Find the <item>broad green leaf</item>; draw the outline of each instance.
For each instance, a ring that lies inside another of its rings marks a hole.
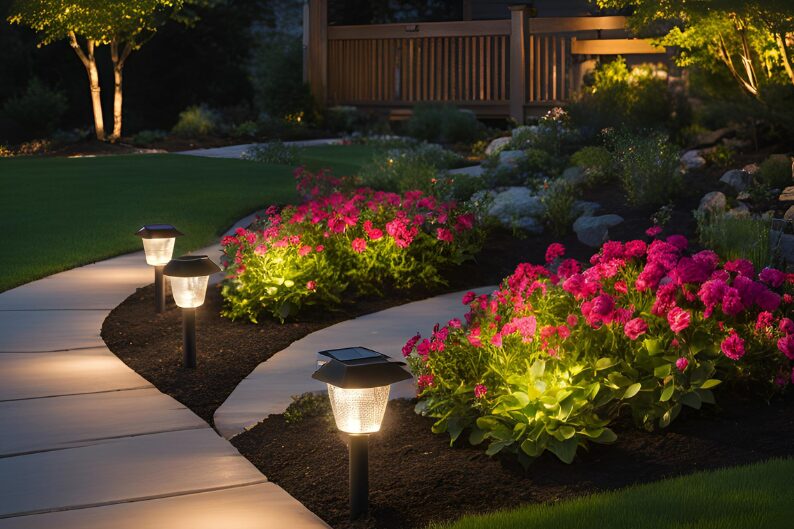
[[[603,370],[611,367],[619,363],[614,359],[605,357],[597,360],[595,366],[595,370]]]
[[[594,443],[595,442],[601,444],[609,444],[613,443],[617,440],[617,436],[612,430],[608,428],[604,428],[602,433],[599,437],[592,439]]]
[[[656,340],[648,338],[643,341],[643,343],[646,349],[651,356],[655,356],[663,353],[664,351],[660,340]]]
[[[700,389],[709,389],[714,387],[720,384],[721,382],[720,380],[714,379],[707,379],[700,387]]]
[[[654,376],[658,378],[662,378],[666,377],[670,375],[671,369],[671,364],[666,364],[659,366],[654,369]]]
[[[628,399],[634,397],[641,389],[641,384],[639,383],[634,383],[628,387],[624,393],[622,398],[624,399]]]
[[[693,392],[683,394],[679,399],[679,402],[692,408],[696,409],[700,409],[702,404],[702,399],[697,393]]]
[[[482,443],[485,437],[485,432],[478,428],[473,428],[469,435],[469,443],[473,445],[478,445]]]
[[[551,440],[547,448],[558,457],[564,463],[569,464],[573,462],[578,445],[578,441],[576,437],[574,437],[564,441],[559,441],[555,439]]]
[[[538,379],[544,376],[545,368],[545,361],[541,360],[536,360],[532,365],[530,369],[530,373],[533,379]]]
[[[665,386],[661,393],[660,399],[660,402],[665,402],[669,400],[672,396],[674,392],[675,388],[673,384],[672,384]]]

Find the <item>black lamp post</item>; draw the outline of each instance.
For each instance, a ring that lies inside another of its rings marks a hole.
[[[351,521],[368,511],[368,454],[369,434],[379,431],[388,401],[391,384],[413,377],[403,367],[405,363],[391,361],[388,356],[363,347],[353,347],[323,351],[319,354],[329,359],[313,375],[314,379],[327,383],[329,396],[336,424],[339,430],[349,434],[349,456]]]
[[[164,274],[170,278],[172,294],[177,305],[182,308],[183,320],[183,365],[187,368],[196,368],[196,308],[204,303],[210,275],[222,270],[204,254],[195,256],[184,256],[173,259],[164,267]]]
[[[157,312],[162,313],[165,309],[165,288],[163,274],[163,268],[171,259],[175,242],[175,238],[184,235],[173,226],[165,224],[151,224],[142,227],[134,234],[142,238],[147,265],[155,266],[155,303]]]

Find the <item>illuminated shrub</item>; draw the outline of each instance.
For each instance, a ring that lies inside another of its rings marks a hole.
[[[685,237],[673,236],[661,241],[606,242],[587,269],[573,259],[561,260],[565,249],[557,243],[548,247],[546,267],[522,263],[491,296],[468,293],[462,301],[471,308],[464,321],[453,320],[424,339],[417,334],[402,349],[419,383],[418,412],[438,419],[432,430],[449,433],[453,441],[466,431],[472,444],[488,441],[488,455],[507,450],[527,461],[549,450],[566,463],[573,460],[578,448],[591,442],[610,443],[617,437],[609,428],[621,409],[630,411],[637,425],[649,430],[670,425],[685,405],[696,409],[715,402],[714,388],[742,383],[767,397],[791,383],[794,354],[794,322],[785,315],[791,314],[794,275],[767,268],[758,273],[748,261],[731,261],[721,264],[717,255],[709,250],[687,255]]]
[[[222,290],[225,301],[224,315],[233,318],[245,318],[255,322],[263,314],[270,314],[282,321],[309,304],[332,309],[350,296],[379,293],[384,288],[406,289],[446,284],[441,271],[469,258],[480,248],[481,232],[474,227],[475,216],[452,203],[441,202],[418,191],[410,191],[401,195],[364,188],[347,193],[339,191],[346,183],[324,172],[314,175],[302,169],[297,169],[298,191],[309,199],[299,206],[287,206],[280,211],[275,207],[269,208],[265,217],[249,229],[239,229],[236,234],[222,239],[228,276]]]

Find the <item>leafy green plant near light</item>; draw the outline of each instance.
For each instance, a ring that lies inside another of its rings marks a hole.
[[[561,260],[565,250],[558,242],[548,248],[545,267],[522,263],[491,296],[468,293],[462,300],[470,309],[464,323],[456,319],[436,328],[430,337],[413,336],[402,349],[420,386],[417,412],[435,418],[434,433],[448,432],[453,443],[465,433],[472,444],[488,442],[487,455],[510,451],[525,463],[549,450],[565,463],[572,463],[579,448],[592,443],[612,443],[617,437],[609,427],[623,409],[630,413],[638,426],[648,430],[667,427],[685,407],[696,409],[715,402],[714,389],[726,384],[752,384],[764,390],[757,395],[762,399],[784,389],[791,381],[794,356],[794,323],[790,318],[794,278],[772,268],[756,271],[750,262],[739,260],[722,263],[715,252],[686,253],[688,241],[680,235],[647,244],[641,240],[605,243],[586,270],[573,259]]]
[[[457,167],[463,163],[463,159],[457,154],[438,145],[422,142],[405,147],[386,149],[377,153],[371,162],[363,167],[359,176],[362,185],[378,190],[394,192],[405,192],[411,190],[420,190],[428,194],[438,195],[439,189],[437,184],[439,175],[442,170]]]
[[[235,319],[242,318],[255,322],[263,315],[270,315],[282,321],[299,313],[303,307],[312,305],[332,309],[351,296],[380,293],[383,288],[409,289],[416,287],[426,288],[446,284],[441,271],[471,258],[481,245],[481,231],[475,227],[475,215],[451,202],[442,202],[419,191],[409,191],[401,195],[363,188],[351,193],[339,192],[346,187],[344,181],[322,171],[316,174],[301,168],[295,171],[299,192],[309,199],[299,206],[271,207],[259,224],[247,230],[242,228],[234,235],[222,239],[228,276],[222,290],[225,301],[223,315]]]
[[[678,150],[664,133],[651,133],[642,135],[625,132],[618,132],[611,137],[612,147],[619,170],[618,174],[624,192],[629,203],[636,206],[656,206],[666,203],[680,190],[682,179]]]
[[[571,157],[568,165],[580,167],[584,170],[585,178],[585,185],[592,187],[607,182],[614,177],[617,170],[616,162],[612,154],[605,147],[599,146],[587,146],[575,152]]]

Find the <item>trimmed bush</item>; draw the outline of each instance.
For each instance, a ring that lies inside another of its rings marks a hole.
[[[143,130],[134,135],[131,140],[132,144],[138,146],[144,146],[149,145],[158,141],[161,141],[167,138],[167,134],[165,131],[157,130]]]
[[[201,106],[191,106],[179,114],[178,122],[172,129],[173,134],[180,137],[189,138],[198,138],[205,137],[215,132],[218,122],[218,114],[202,104]]]
[[[794,276],[769,268],[758,272],[750,262],[741,260],[724,262],[711,250],[688,254],[686,238],[672,235],[665,240],[606,242],[587,269],[573,259],[563,260],[565,249],[556,242],[547,249],[545,267],[522,263],[491,296],[468,293],[462,301],[470,309],[463,322],[455,318],[424,339],[416,334],[402,349],[419,383],[418,412],[437,419],[432,431],[448,433],[453,442],[465,433],[472,444],[488,442],[487,454],[514,453],[527,463],[548,450],[564,462],[572,463],[579,448],[594,443],[612,443],[617,436],[610,428],[622,409],[629,410],[637,426],[649,430],[668,427],[685,406],[696,410],[713,403],[721,388],[752,387],[759,398],[766,398],[791,384],[794,355],[794,323],[787,315],[791,313]]]
[[[571,157],[569,163],[570,165],[580,167],[584,170],[587,186],[593,186],[607,182],[615,176],[616,166],[613,155],[606,148],[598,146],[587,146],[574,153]]]
[[[67,109],[67,99],[62,91],[50,88],[38,79],[32,78],[25,91],[18,96],[12,97],[5,102],[2,108],[2,114],[15,123],[15,140],[27,140],[48,137],[55,131]]]
[[[475,216],[452,203],[441,202],[418,191],[410,191],[401,195],[364,188],[351,193],[339,192],[345,183],[323,172],[314,175],[301,168],[296,171],[299,192],[309,197],[308,201],[298,206],[287,206],[280,211],[275,207],[269,208],[267,216],[249,229],[239,229],[235,235],[222,239],[228,275],[222,290],[225,301],[223,315],[235,319],[243,318],[255,322],[264,315],[270,315],[282,321],[297,314],[303,307],[313,305],[330,310],[357,295],[376,294],[387,288],[399,289],[426,288],[446,284],[441,271],[474,256],[481,243],[481,232],[475,226]]]
[[[682,181],[678,149],[664,133],[651,133],[642,136],[624,132],[613,136],[613,149],[619,168],[619,175],[623,190],[629,203],[636,206],[658,206],[666,203],[679,191]]]
[[[378,190],[394,192],[405,192],[411,190],[420,190],[427,194],[439,195],[438,178],[440,170],[452,168],[459,165],[463,161],[461,157],[455,153],[435,144],[422,143],[405,148],[399,148],[384,150],[377,153],[371,162],[362,168],[359,175],[363,185]]]
[[[792,162],[791,158],[780,156],[768,158],[760,165],[757,178],[767,187],[781,189],[794,184],[794,178],[792,175]]]
[[[301,39],[288,36],[273,35],[266,39],[254,50],[250,69],[254,93],[255,107],[263,114],[280,119],[296,120],[299,115],[303,122],[314,122],[316,107],[308,85],[304,83],[302,78],[303,66],[303,55]]]
[[[412,114],[406,125],[406,130],[409,135],[417,139],[430,142],[451,143],[470,143],[480,138],[485,130],[472,112],[461,110],[453,105],[445,104],[423,103],[415,106]]]

